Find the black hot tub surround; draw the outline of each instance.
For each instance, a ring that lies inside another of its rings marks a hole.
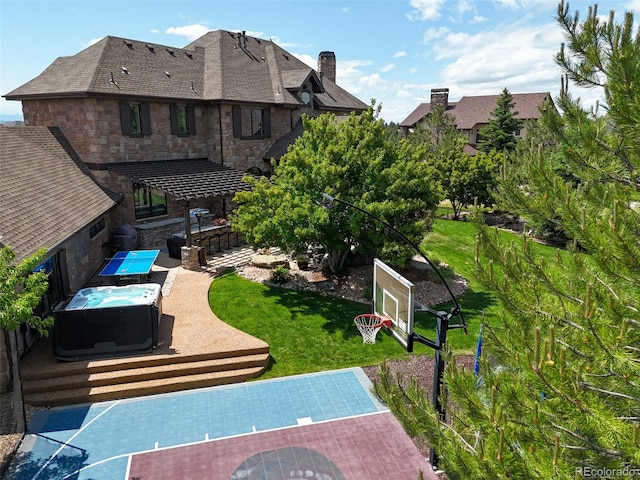
[[[85,288],[79,291],[70,301],[54,311],[53,343],[55,356],[62,360],[76,360],[120,354],[150,352],[158,343],[159,324],[162,314],[162,300],[161,285],[153,283],[117,287],[113,286]]]

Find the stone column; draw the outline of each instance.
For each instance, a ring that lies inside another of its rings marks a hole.
[[[199,262],[198,253],[199,247],[195,246],[182,246],[181,249],[181,259],[182,267],[189,270],[199,270]]]

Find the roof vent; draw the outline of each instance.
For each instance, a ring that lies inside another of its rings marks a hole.
[[[266,60],[264,56],[262,56],[260,57],[263,62],[266,62]]]
[[[171,78],[171,73],[167,71],[165,71],[164,74],[169,78]]]
[[[133,49],[133,43],[127,40],[123,40],[123,42],[129,49]]]
[[[170,55],[174,57],[175,57],[175,53],[174,50],[172,50],[168,48],[166,48],[166,50],[169,54]]]
[[[151,45],[147,44],[145,44],[146,48],[152,53],[155,53],[155,47]]]
[[[186,56],[190,59],[194,58],[193,57],[193,54],[189,52],[186,51],[184,52]]]
[[[289,60],[289,56],[288,55],[283,53],[284,58],[287,60]]]
[[[121,67],[122,74],[123,73],[127,75],[131,74],[130,73],[127,68],[127,67],[122,66],[124,67]]]

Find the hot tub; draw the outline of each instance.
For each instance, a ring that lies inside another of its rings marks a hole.
[[[121,286],[92,287],[79,290],[71,300],[61,308],[54,310],[53,342],[55,355],[62,360],[75,360],[107,355],[151,351],[153,347],[157,346],[159,322],[162,315],[162,301],[161,285],[154,283]]]

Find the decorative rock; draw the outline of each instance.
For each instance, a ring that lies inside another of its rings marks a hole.
[[[266,254],[256,254],[251,257],[251,264],[256,267],[261,268],[273,268],[277,266],[282,265],[289,266],[289,261],[286,255],[280,254],[276,255]]]

